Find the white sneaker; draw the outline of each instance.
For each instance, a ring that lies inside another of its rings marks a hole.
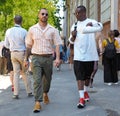
[[[115,83],[113,83],[117,85],[119,83],[117,82]]]
[[[113,84],[111,83],[106,84],[110,86]]]

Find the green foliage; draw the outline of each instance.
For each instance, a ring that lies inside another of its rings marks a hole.
[[[1,35],[5,35],[4,34],[6,30],[7,29],[13,26],[13,19],[16,14],[18,14],[22,16],[23,18],[23,27],[27,29],[32,25],[38,22],[38,13],[39,9],[43,8],[47,8],[49,13],[49,18],[48,22],[52,25],[59,29],[60,30],[61,30],[60,25],[60,20],[61,20],[59,16],[58,18],[55,14],[59,12],[60,7],[58,7],[56,6],[58,2],[58,0],[0,0],[0,31]],[[0,38],[1,40],[1,36]]]

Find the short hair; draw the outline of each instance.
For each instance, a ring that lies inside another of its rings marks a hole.
[[[15,23],[17,24],[21,24],[22,22],[22,16],[18,15],[17,14],[14,18]]]
[[[117,37],[120,35],[119,31],[118,30],[114,30],[114,36]]]
[[[39,12],[39,14],[41,10],[45,10],[48,11],[47,8],[40,8]]]
[[[82,11],[86,12],[86,7],[82,5],[81,5],[76,8],[80,8]]]

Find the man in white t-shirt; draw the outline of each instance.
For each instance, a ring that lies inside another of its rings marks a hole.
[[[75,11],[75,15],[77,19],[77,23],[73,24],[73,26],[71,28],[71,34],[69,40],[70,43],[73,44],[74,44],[74,71],[76,78],[78,86],[79,96],[80,96],[79,103],[77,105],[78,108],[84,108],[85,104],[85,101],[89,101],[89,96],[87,90],[87,86],[89,85],[89,81],[92,71],[93,71],[94,61],[98,61],[99,59],[96,46],[95,37],[95,32],[100,31],[101,31],[103,27],[101,23],[97,22],[96,20],[90,19],[86,17],[86,9],[85,7],[81,5],[82,6],[78,6]]]

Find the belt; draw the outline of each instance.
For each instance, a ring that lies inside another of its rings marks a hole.
[[[13,51],[10,52],[24,52],[26,51],[22,51],[15,50]]]
[[[52,54],[32,54],[36,56],[48,57],[52,56]]]

